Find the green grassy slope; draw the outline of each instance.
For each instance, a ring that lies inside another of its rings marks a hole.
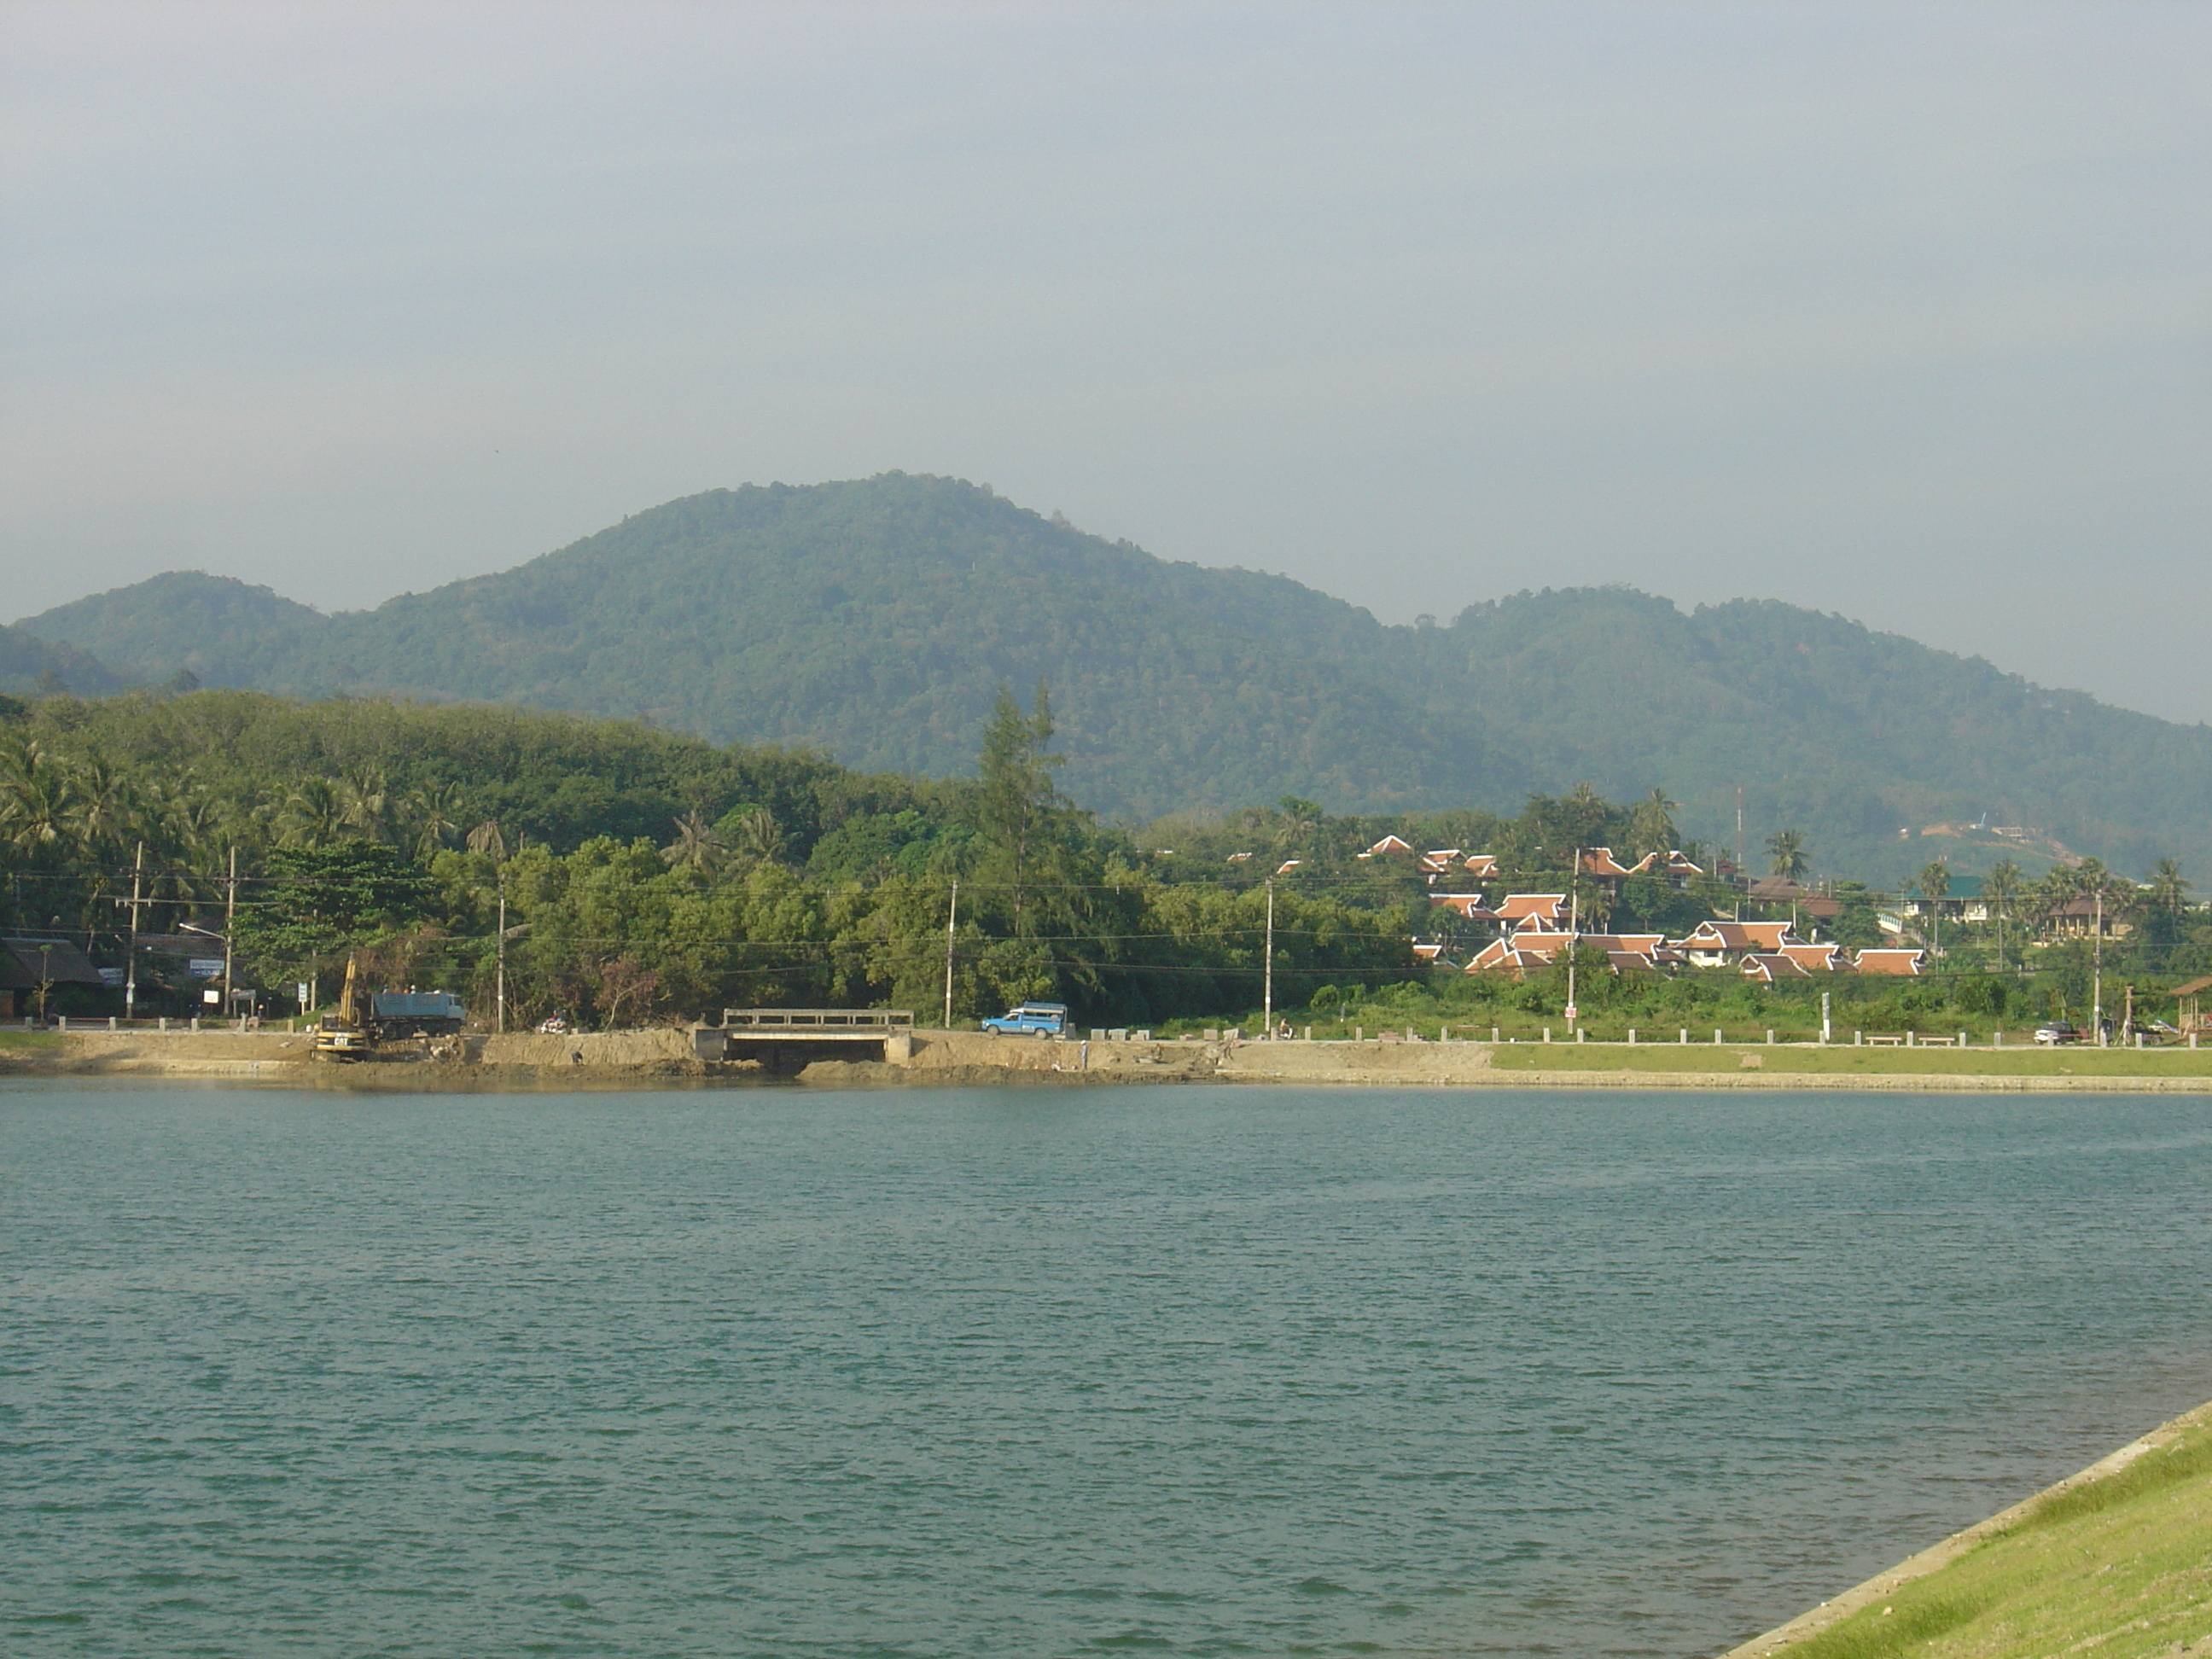
[[[1772,1646],[1761,1640],[1738,1651],[1790,1659],[2016,1659],[2093,1652],[2101,1659],[2212,1652],[2212,1420],[2202,1410],[2176,1425],[2171,1436],[2118,1470],[2065,1486],[1987,1527],[1948,1564],[1899,1584],[1878,1579],[1847,1600],[1861,1603],[1826,1627]]]
[[[855,483],[712,491],[656,507],[514,569],[327,618],[244,584],[180,574],[59,608],[21,625],[149,681],[188,666],[204,680],[312,695],[346,691],[534,704],[652,720],[711,738],[817,744],[853,766],[942,775],[965,772],[995,687],[1051,684],[1076,798],[1129,817],[1304,795],[1337,811],[1475,805],[1512,810],[1528,789],[1560,792],[1585,779],[1618,799],[1662,786],[1683,804],[1687,834],[1729,841],[1741,785],[1756,839],[1786,824],[1806,831],[1820,870],[1895,881],[1944,850],[1968,870],[1997,854],[1899,836],[1899,829],[1980,817],[2042,829],[2133,872],[2160,856],[2212,859],[2212,731],[2120,711],[1840,619],[1769,602],[1741,602],[1683,613],[1667,600],[1624,590],[1544,591],[1471,608],[1448,627],[1386,628],[1361,609],[1279,577],[1178,564],[1087,535],[960,481],[893,474]]]

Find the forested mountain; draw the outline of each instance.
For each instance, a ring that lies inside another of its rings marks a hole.
[[[29,632],[79,647],[134,684],[160,684],[185,675],[202,684],[247,687],[264,676],[282,672],[303,651],[312,651],[331,619],[268,588],[198,572],[169,572],[131,586],[64,605],[34,618]]]
[[[0,625],[0,693],[35,694],[64,691],[84,695],[100,695],[121,689],[125,682],[88,652],[19,629]]]
[[[711,738],[817,746],[855,768],[961,774],[997,687],[1050,684],[1074,799],[1127,818],[1302,795],[1340,811],[1462,805],[1513,810],[1526,793],[1588,781],[1618,797],[1666,790],[1686,832],[1720,844],[1734,840],[1735,789],[1743,788],[1752,850],[1784,826],[1803,830],[1820,872],[1894,880],[1948,849],[1967,867],[2001,851],[1917,836],[1936,822],[2029,825],[2128,870],[2170,854],[2201,865],[2212,852],[2212,732],[2115,709],[1838,618],[1773,603],[1744,601],[1683,613],[1668,601],[1621,589],[1529,592],[1468,610],[1448,626],[1384,627],[1362,609],[1279,577],[1164,562],[1127,543],[1109,543],[958,481],[891,474],[857,483],[717,490],[665,504],[512,570],[328,617],[236,581],[181,572],[51,611],[21,629],[92,653],[134,682],[158,684],[186,669],[202,682],[319,696],[344,693],[514,702],[643,719]]]

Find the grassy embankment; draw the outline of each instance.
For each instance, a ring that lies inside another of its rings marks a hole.
[[[1503,1044],[1490,1050],[1492,1070],[1686,1073],[1735,1071],[1753,1066],[1767,1073],[1889,1075],[1937,1075],[2048,1077],[2190,1078],[2212,1077],[2212,1049],[2033,1048],[1765,1046],[1762,1045],[1565,1043]]]
[[[1986,1524],[1947,1561],[1899,1583],[1887,1574],[1838,1601],[1852,1610],[1809,1634],[1738,1650],[1785,1659],[2007,1659],[2092,1652],[2100,1659],[2212,1652],[2212,1411],[2183,1419],[2177,1433],[2114,1472],[2090,1474]]]

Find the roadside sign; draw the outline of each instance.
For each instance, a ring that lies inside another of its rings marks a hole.
[[[221,999],[221,992],[213,988],[204,990],[203,998],[204,1003],[211,1005],[220,1004]]]
[[[224,971],[224,959],[213,957],[189,958],[188,970],[191,977],[202,979],[220,978]]]
[[[1578,1011],[1576,1006],[1569,1003],[1564,1009],[1564,1018],[1570,1021],[1575,1020],[1578,1015]]]
[[[309,1003],[311,993],[309,982],[301,981],[296,983],[295,991],[296,1002],[304,1010]]]
[[[103,967],[98,969],[103,986],[107,988],[123,988],[125,983],[125,969],[111,967]]]

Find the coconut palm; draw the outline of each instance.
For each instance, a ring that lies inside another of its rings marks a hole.
[[[767,863],[777,860],[784,846],[782,832],[772,813],[766,807],[757,807],[732,825],[737,852],[747,861]]]
[[[20,740],[0,754],[0,837],[31,862],[58,856],[70,850],[76,843],[74,821],[76,804],[70,775],[56,757],[33,740]]]
[[[1673,815],[1680,805],[1668,799],[1662,788],[1654,787],[1632,808],[1630,817],[1631,849],[1639,857],[1649,853],[1667,853],[1680,844]]]
[[[340,781],[338,790],[343,828],[371,842],[389,842],[391,839],[392,801],[387,780],[381,769],[363,766],[346,774]]]
[[[417,787],[401,805],[401,816],[410,830],[416,858],[425,866],[460,830],[465,811],[458,787],[449,782],[434,782]]]
[[[696,808],[674,821],[676,838],[660,850],[662,860],[672,868],[686,869],[697,873],[708,873],[717,867],[728,850],[714,828]]]
[[[2013,860],[2007,859],[2000,861],[1989,871],[1983,879],[1983,891],[1992,920],[1996,926],[1998,958],[2001,963],[2004,957],[2003,930],[2008,914],[2020,899],[2024,887],[2023,872]]]
[[[342,839],[355,825],[355,817],[343,788],[320,778],[308,777],[290,792],[277,811],[274,826],[279,845],[313,849]]]
[[[1809,862],[1804,849],[1804,838],[1802,831],[1793,828],[1777,832],[1768,842],[1771,874],[1793,883],[1800,882],[1808,870]]]
[[[465,845],[470,853],[480,855],[489,855],[496,862],[503,863],[509,854],[505,837],[501,827],[495,821],[488,818],[481,822],[468,832]]]
[[[2188,891],[2192,884],[2185,878],[2178,861],[2169,857],[2159,859],[2153,867],[2148,897],[2150,906],[2163,915],[2177,921],[2189,907]]]

